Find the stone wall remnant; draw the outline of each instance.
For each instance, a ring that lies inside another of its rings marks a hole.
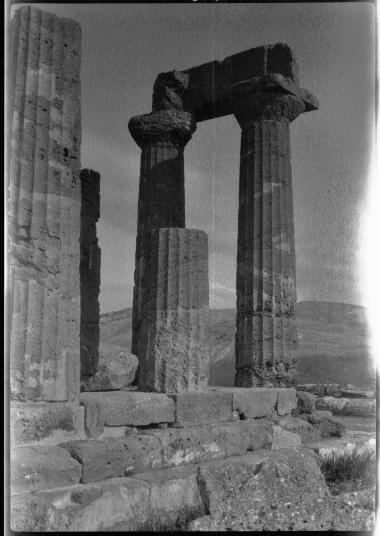
[[[100,282],[101,250],[98,244],[96,224],[100,216],[100,174],[92,170],[83,169],[80,174],[82,200],[81,209],[80,252],[80,283],[81,305],[80,332],[80,348],[81,382],[85,381],[96,372],[99,359],[100,311],[99,302]]]
[[[146,265],[144,276],[144,290],[141,327],[138,350],[139,360],[139,387],[143,390],[171,393],[200,390],[206,387],[208,382],[209,358],[207,342],[209,290],[208,285],[208,241],[206,233],[195,229],[161,228],[150,231],[147,238]]]
[[[79,243],[81,193],[79,179],[81,134],[80,111],[80,61],[81,31],[77,22],[44,12],[34,7],[26,6],[16,10],[11,25],[10,66],[10,140],[9,201],[10,309],[10,346],[11,396],[17,399],[55,401],[77,398],[79,392],[79,322],[80,318]]]

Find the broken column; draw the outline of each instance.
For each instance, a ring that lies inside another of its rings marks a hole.
[[[77,398],[79,392],[79,326],[80,322],[79,243],[81,193],[79,180],[81,131],[80,118],[80,27],[75,21],[61,18],[28,5],[16,11],[11,23],[10,124],[9,236],[10,270],[10,348],[11,396],[17,399],[55,401]]]
[[[138,208],[138,223],[136,244],[132,328],[132,353],[138,355],[138,341],[142,311],[142,301],[146,246],[146,236],[149,231],[156,228],[167,227],[185,228],[184,158],[184,147],[190,139],[196,127],[192,114],[176,110],[163,110],[132,118],[129,123],[129,129],[134,139],[142,150],[140,176]]]
[[[294,233],[289,128],[289,123],[306,110],[304,100],[275,83],[273,76],[267,91],[249,89],[248,93],[237,95],[235,102],[235,115],[242,129],[239,195],[237,274],[237,322],[236,345],[236,370],[235,385],[240,387],[261,386],[287,386],[294,382],[296,370],[296,351],[297,337],[295,321],[296,287]]]
[[[146,267],[144,274],[144,292],[138,351],[139,357],[139,387],[143,390],[171,393],[202,390],[208,383],[209,359],[207,342],[208,330],[208,309],[209,297],[208,274],[208,240],[205,232],[193,229],[162,228],[150,231],[147,236]]]
[[[100,216],[100,174],[92,170],[84,169],[80,174],[82,201],[81,208],[80,255],[80,282],[81,304],[80,333],[80,348],[81,380],[84,381],[95,373],[99,359],[100,311],[99,304],[101,256],[101,252],[98,242],[96,224]]]

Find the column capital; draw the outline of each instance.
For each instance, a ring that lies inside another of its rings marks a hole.
[[[184,147],[191,138],[196,128],[196,121],[191,113],[178,110],[163,110],[131,118],[128,125],[129,130],[134,140],[141,148],[150,143],[160,141],[168,141],[175,145]]]
[[[234,114],[241,128],[246,128],[250,123],[262,120],[269,120],[289,123],[296,119],[301,114],[305,111],[305,103],[298,97],[290,94],[278,93],[274,92],[256,92],[245,96],[235,100],[234,105]]]

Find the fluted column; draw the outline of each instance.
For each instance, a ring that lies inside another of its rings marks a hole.
[[[101,266],[101,251],[98,245],[97,230],[96,224],[100,216],[100,174],[92,170],[85,169],[80,172],[81,190],[82,195],[81,212],[80,248],[81,249],[80,268],[81,312],[80,335],[80,348],[81,380],[84,381],[95,373],[99,360],[100,312],[99,301]]]
[[[139,355],[138,342],[141,319],[144,270],[146,265],[145,255],[146,251],[146,233],[154,228],[169,227],[185,228],[184,158],[184,147],[191,137],[196,127],[195,121],[190,113],[174,110],[165,110],[132,118],[129,123],[129,129],[135,141],[142,148],[140,175],[135,263],[132,328],[132,353]]]
[[[139,376],[139,387],[144,390],[172,393],[187,391],[197,391],[206,387],[208,383],[209,357],[207,340],[208,334],[209,298],[208,275],[208,241],[206,232],[194,229],[162,228],[149,231],[147,235],[146,268],[144,274],[144,289],[138,351],[140,371]]]
[[[11,27],[11,58],[10,91],[11,121],[10,127],[9,222],[10,282],[11,305],[10,310],[10,345],[11,393],[13,397],[32,400],[65,400],[75,398],[79,392],[79,320],[80,316],[79,257],[80,206],[81,196],[79,179],[81,130],[80,119],[80,27],[75,21],[61,18],[33,7],[22,7],[15,12]]]
[[[305,110],[305,106],[301,99],[290,94],[268,92],[249,95],[237,102],[235,114],[242,129],[239,194],[237,271],[237,322],[236,345],[236,369],[235,386],[291,385],[295,379],[296,367],[295,351],[297,342],[295,321],[296,287],[294,232],[290,152],[289,123]]]

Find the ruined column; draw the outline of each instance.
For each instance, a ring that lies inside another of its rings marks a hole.
[[[100,174],[92,170],[84,169],[80,174],[82,200],[81,209],[80,252],[80,283],[81,305],[80,330],[80,352],[81,378],[82,382],[95,373],[99,358],[100,313],[99,300],[101,268],[101,250],[98,244],[96,224],[100,216]]]
[[[282,91],[254,92],[236,101],[235,115],[242,129],[239,194],[237,273],[237,322],[236,345],[236,370],[235,385],[241,387],[278,385],[283,386],[291,385],[295,377],[297,336],[295,322],[296,286],[292,187],[290,156],[289,123],[305,110],[305,103],[297,96]]]
[[[194,229],[162,228],[152,230],[147,233],[146,266],[144,273],[144,291],[138,349],[139,361],[139,387],[143,390],[171,393],[202,390],[208,383],[209,359],[207,340],[208,333],[209,297],[208,272],[208,241],[206,232]]]
[[[80,27],[75,21],[61,18],[29,6],[16,10],[11,27],[11,71],[10,75],[11,137],[8,210],[9,214],[10,294],[10,346],[11,396],[17,399],[54,401],[72,399],[79,394],[79,322],[80,318],[79,249],[80,211],[81,195],[79,178],[81,130],[80,119]]]
[[[190,139],[196,127],[192,114],[176,110],[164,110],[132,118],[129,123],[129,129],[135,141],[142,148],[140,175],[135,263],[132,328],[132,353],[138,355],[138,341],[142,310],[142,301],[146,246],[146,233],[154,228],[169,227],[185,228],[184,158],[184,147]]]

